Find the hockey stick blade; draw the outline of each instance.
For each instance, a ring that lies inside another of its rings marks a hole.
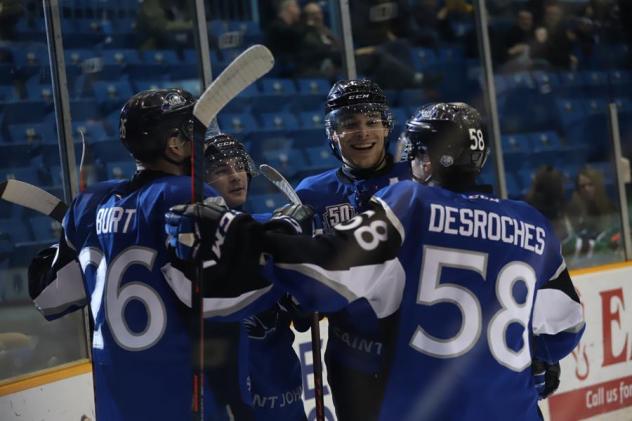
[[[274,168],[266,164],[261,164],[259,168],[264,177],[277,187],[288,199],[291,203],[296,204],[302,204],[301,200],[289,182]]]
[[[42,189],[31,184],[14,179],[10,179],[0,183],[0,198],[11,203],[19,205],[31,209],[61,222],[67,210],[67,205],[58,198]]]
[[[193,109],[193,115],[207,128],[223,107],[247,87],[269,71],[271,70],[274,64],[274,57],[268,48],[262,45],[258,44],[247,49],[234,59],[214,81],[209,86],[202,94]]]

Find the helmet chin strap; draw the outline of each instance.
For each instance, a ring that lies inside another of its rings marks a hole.
[[[415,180],[423,184],[431,183],[432,178],[432,170],[429,161],[425,160],[424,161],[424,157],[416,156],[411,162],[411,169],[413,177]]]
[[[368,168],[359,168],[355,167],[346,161],[346,160],[341,154],[343,165],[343,171],[347,174],[354,178],[360,179],[364,179],[373,176],[378,171],[385,167],[387,163],[387,157],[388,155],[385,150],[381,159],[374,165]]]

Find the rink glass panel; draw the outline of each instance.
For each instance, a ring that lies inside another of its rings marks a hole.
[[[488,1],[490,42],[509,197],[530,202],[549,218],[562,241],[564,254],[570,268],[579,268],[624,260],[619,200],[612,143],[609,134],[608,103],[617,103],[623,154],[630,158],[632,135],[630,121],[632,89],[629,47],[630,36],[627,11],[619,9],[620,2],[608,0],[601,2],[560,2],[556,5],[528,8],[533,3]]]
[[[42,188],[60,198],[64,197],[63,192],[56,120],[54,112],[51,75],[42,7],[39,2],[17,2],[9,8],[15,13],[9,21],[3,21],[2,38],[0,42],[0,82],[2,95],[0,99],[0,178],[21,180]],[[88,357],[83,312],[76,312],[53,322],[47,322],[35,308],[29,297],[27,279],[27,267],[32,257],[40,250],[58,241],[61,225],[53,219],[21,207],[0,200],[0,382]]]
[[[501,47],[524,2],[488,2],[490,37],[509,198],[525,199],[537,169],[546,164],[562,173],[563,198],[571,200],[577,172],[587,164],[600,175],[611,208],[602,215],[609,232],[567,238],[565,253],[571,267],[585,267],[623,259],[621,240],[617,240],[620,216],[605,106],[611,100],[619,105],[623,154],[632,159],[632,74],[630,70],[630,35],[611,26],[598,24],[592,49],[584,44],[572,50],[579,59],[567,68],[520,68],[520,60],[509,65]],[[87,184],[110,178],[130,177],[136,166],[118,140],[118,113],[125,100],[135,92],[145,89],[176,86],[200,93],[199,61],[188,18],[157,33],[150,23],[139,23],[142,12],[137,2],[105,1],[87,3],[59,2],[76,161],[81,157],[80,132],[89,144],[86,156]],[[438,101],[465,101],[484,111],[482,63],[476,37],[474,13],[465,1],[449,13],[447,22],[435,22],[436,14],[423,13],[425,7],[435,7],[432,1],[370,2],[350,1],[356,67],[359,77],[371,77],[384,87],[395,117],[392,144],[413,111],[424,103]],[[277,63],[271,73],[232,101],[218,116],[219,127],[243,140],[257,163],[270,163],[295,183],[306,175],[339,165],[329,152],[322,121],[324,100],[333,80],[345,77],[341,49],[333,46],[320,65],[291,66],[304,58],[299,48]],[[0,42],[0,138],[1,176],[28,181],[62,197],[57,129],[53,111],[49,62],[40,2],[28,1],[16,17],[14,31],[3,32]],[[49,323],[33,308],[27,292],[26,266],[38,250],[56,241],[59,229],[51,220],[7,203],[0,203],[0,335],[10,340],[0,346],[0,381],[87,357],[84,322],[80,311]],[[268,2],[232,1],[208,1],[206,10],[213,77],[218,75],[232,59],[251,44],[268,42],[268,29],[276,17]],[[285,202],[270,185],[258,177],[253,179],[248,210],[271,210]],[[338,40],[342,33],[338,3],[320,2],[324,24]],[[576,30],[584,22],[581,2],[563,2],[561,18]],[[491,154],[480,181],[496,184],[494,158]],[[384,74],[385,64],[394,64],[400,77]],[[484,115],[489,132],[489,116]]]

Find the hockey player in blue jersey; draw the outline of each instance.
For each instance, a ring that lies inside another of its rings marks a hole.
[[[388,151],[389,135],[393,122],[385,95],[377,84],[369,80],[343,80],[335,83],[328,95],[325,112],[326,133],[332,153],[343,163],[340,167],[306,178],[299,183],[296,190],[302,201],[314,209],[317,227],[327,233],[337,223],[346,221],[365,210],[371,196],[383,187],[412,177],[409,162],[395,162]],[[394,318],[378,320],[365,302],[359,302],[339,312],[327,314],[329,322],[328,343],[325,355],[328,377],[337,416],[340,421],[366,419],[368,414],[374,413],[382,395],[389,350],[384,346]]]
[[[120,113],[120,139],[138,163],[138,170],[131,180],[99,183],[77,196],[64,218],[63,233],[58,246],[44,251],[33,261],[29,269],[29,291],[37,307],[47,318],[52,319],[89,304],[93,323],[92,354],[97,420],[181,420],[190,418],[192,398],[192,350],[189,265],[169,254],[165,246],[166,236],[163,229],[165,213],[174,204],[189,201],[191,196],[191,178],[184,175],[190,167],[191,145],[195,130],[204,130],[191,114],[196,99],[188,92],[177,89],[142,91],[129,99]],[[255,299],[273,290],[268,282],[256,276],[245,277],[244,283],[251,287],[234,286],[217,291],[212,289],[214,273],[212,267],[204,273],[208,291],[218,298],[205,298],[203,306],[206,317],[226,317],[232,314],[239,320],[241,311],[247,312]],[[205,419],[229,419],[226,409],[218,405],[208,388],[205,394]],[[205,196],[217,196],[210,187],[205,186]]]
[[[537,405],[538,397],[531,368],[535,360],[553,364],[572,352],[585,330],[582,308],[560,251],[560,244],[546,218],[525,202],[498,199],[474,183],[487,157],[488,146],[477,110],[463,103],[437,103],[423,107],[408,121],[406,130],[416,181],[404,181],[382,189],[372,198],[367,211],[335,227],[331,234],[316,237],[290,236],[267,231],[246,214],[233,215],[226,237],[247,239],[257,257],[262,253],[274,261],[273,271],[268,263],[264,268],[267,277],[288,290],[308,309],[332,312],[364,300],[381,320],[398,313],[393,335],[394,353],[380,410],[370,418],[384,420],[541,420]],[[204,213],[207,230],[228,217],[225,210],[211,204]],[[221,265],[228,265],[236,247],[223,247]]]
[[[302,397],[302,383],[300,362],[292,347],[294,336],[290,326],[294,305],[289,297],[285,297],[270,308],[248,317],[240,323],[208,323],[207,333],[213,336],[215,340],[233,338],[225,341],[227,350],[231,349],[234,355],[225,355],[233,362],[214,372],[228,371],[227,375],[209,376],[218,392],[223,389],[228,394],[232,394],[231,407],[236,420],[253,419],[260,421],[274,421],[278,420],[297,421],[306,420]],[[240,210],[246,201],[251,178],[258,173],[254,162],[243,145],[235,138],[227,134],[218,134],[209,139],[206,146],[205,159],[206,180],[224,199],[229,208]],[[243,371],[247,374],[253,407],[240,405],[233,396],[239,396],[238,391],[226,389],[239,389],[229,380],[241,377],[232,372]],[[247,344],[239,347],[240,325],[247,338]],[[262,215],[261,220],[269,220],[271,215]],[[207,363],[207,370],[212,370],[211,366]],[[280,215],[283,211],[274,212]],[[241,361],[237,361],[239,355]]]

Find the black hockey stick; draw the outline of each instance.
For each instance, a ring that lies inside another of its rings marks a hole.
[[[193,114],[198,121],[208,128],[212,123],[220,110],[232,99],[262,76],[272,69],[274,63],[274,59],[270,51],[263,45],[254,45],[243,52],[230,63],[224,70],[208,87],[202,94],[194,106]],[[191,305],[193,316],[193,379],[192,414],[194,420],[203,420],[204,414],[204,397],[203,393],[204,361],[203,281],[203,262],[196,262],[195,275],[191,285]],[[192,202],[200,203],[204,200],[203,187],[204,166],[203,161],[203,150],[204,136],[197,133],[194,141],[192,157]]]
[[[0,198],[8,202],[28,208],[61,222],[66,212],[68,207],[62,200],[40,188],[29,183],[12,179],[0,183]]]
[[[324,403],[323,380],[322,368],[320,328],[319,327],[320,317],[318,312],[312,313],[311,328],[311,333],[314,375],[315,396],[316,418],[317,421],[324,421]],[[261,164],[259,168],[264,177],[268,180],[284,194],[292,204],[302,204],[302,201],[286,178],[274,168],[266,164]]]

